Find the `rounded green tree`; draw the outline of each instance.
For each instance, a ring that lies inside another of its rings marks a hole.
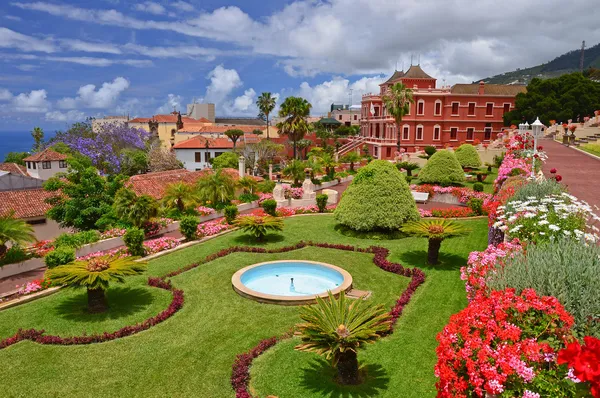
[[[473,145],[469,144],[463,144],[455,150],[455,155],[457,159],[462,167],[475,168],[481,167],[482,163],[479,155],[476,149]]]
[[[418,221],[420,217],[409,187],[403,176],[392,163],[377,159],[361,169],[343,195],[339,204],[334,213],[336,221],[352,229],[359,231],[392,230],[397,230],[407,221]]]
[[[457,183],[461,183],[465,181],[464,172],[459,162],[454,154],[447,150],[441,150],[434,153],[419,173],[418,177],[421,182],[426,183],[447,185]]]

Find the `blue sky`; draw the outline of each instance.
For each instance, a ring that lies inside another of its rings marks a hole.
[[[409,67],[411,55],[419,55],[422,68],[438,79],[438,85],[472,81],[494,74],[547,61],[568,50],[576,48],[583,38],[591,43],[600,36],[597,6],[593,0],[573,0],[569,5],[570,14],[580,16],[558,23],[556,17],[564,12],[565,2],[556,0],[505,0],[505,7],[515,12],[499,14],[496,0],[479,0],[475,8],[470,0],[377,0],[281,1],[277,0],[245,1],[198,0],[174,1],[159,0],[140,2],[120,0],[43,1],[8,0],[0,3],[0,131],[30,130],[34,125],[56,130],[85,117],[118,114],[141,116],[170,112],[174,106],[182,110],[193,98],[217,103],[217,115],[256,116],[255,99],[262,91],[269,91],[283,98],[289,95],[304,95],[313,105],[315,115],[325,113],[331,102],[348,102],[348,94],[352,88],[354,103],[359,103],[361,94],[376,90],[378,84],[398,66]],[[528,22],[519,25],[516,15]]]

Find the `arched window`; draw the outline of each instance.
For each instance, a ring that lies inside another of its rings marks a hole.
[[[417,103],[417,115],[424,115],[424,111],[425,101],[421,99]]]
[[[409,140],[410,138],[410,126],[408,125],[404,125],[403,127],[402,140]]]
[[[423,125],[417,125],[416,130],[416,140],[423,140],[423,129],[424,129]]]
[[[441,128],[439,125],[435,125],[434,127],[433,134],[433,140],[440,140],[441,138]]]
[[[434,112],[434,116],[441,116],[442,110],[442,102],[441,100],[437,100],[435,101]]]

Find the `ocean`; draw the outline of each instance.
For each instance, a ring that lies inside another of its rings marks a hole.
[[[17,132],[10,132],[0,131],[0,162],[4,161],[5,156],[10,152],[25,152],[30,151],[34,143],[31,133],[27,131]],[[47,140],[54,136],[54,132],[45,133],[44,139]]]

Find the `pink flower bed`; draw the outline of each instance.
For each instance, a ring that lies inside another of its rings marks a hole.
[[[100,234],[100,240],[111,239],[109,238],[119,237],[123,236],[126,232],[126,229],[120,228],[112,228]]]
[[[301,188],[293,188],[288,184],[283,184],[282,187],[284,191],[284,198],[301,199],[303,196],[303,189]]]
[[[178,239],[171,237],[163,237],[159,238],[146,241],[143,244],[147,255],[158,253],[167,250],[172,249],[180,245],[180,241]]]
[[[282,217],[289,217],[294,215],[305,214],[314,214],[319,213],[319,208],[315,205],[310,205],[308,206],[302,206],[293,208],[291,207],[281,207],[276,209],[277,216]],[[265,216],[268,214],[261,208],[253,210],[251,214],[254,216]],[[328,205],[326,208],[325,213],[330,213],[334,211],[337,205]]]
[[[234,228],[226,222],[224,218],[219,219],[210,221],[199,224],[197,230],[197,234],[199,238],[215,235],[226,230]]]
[[[445,187],[434,185],[425,184],[421,185],[416,185],[414,184],[410,186],[411,190],[418,192],[425,192],[432,196],[435,194],[450,194],[457,198],[460,203],[466,203],[472,198],[482,199],[482,200],[486,201],[490,199],[493,195],[487,193],[481,192],[477,192],[470,188],[460,187]]]
[[[203,206],[199,206],[194,209],[198,212],[198,214],[201,216],[205,216],[210,215],[215,213],[215,210],[212,208],[207,207]]]
[[[491,245],[481,252],[475,251],[470,253],[468,259],[467,266],[461,268],[461,278],[464,282],[468,300],[474,299],[478,292],[483,291],[486,287],[487,274],[498,265],[502,266],[505,262],[505,258],[511,258],[516,254],[524,249],[517,239],[511,242],[501,243],[497,246]]]
[[[527,159],[515,157],[516,156],[511,153],[506,154],[502,163],[498,171],[498,176],[494,183],[496,186],[508,178],[510,174],[513,169],[520,169],[524,171],[527,176],[531,173],[531,165]]]
[[[259,196],[258,203],[259,205],[262,204],[263,201],[273,199],[273,194],[271,193],[260,193]]]

